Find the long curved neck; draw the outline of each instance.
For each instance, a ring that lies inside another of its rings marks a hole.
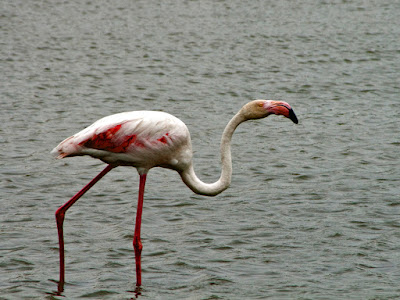
[[[221,140],[221,144],[220,148],[221,156],[222,169],[220,179],[214,183],[210,184],[202,182],[196,175],[193,168],[193,163],[187,169],[180,173],[182,179],[185,184],[194,192],[198,194],[210,196],[214,196],[220,193],[229,187],[231,180],[232,172],[231,149],[231,142],[232,136],[234,132],[238,125],[247,120],[242,112],[243,111],[239,111],[230,121],[225,128]]]

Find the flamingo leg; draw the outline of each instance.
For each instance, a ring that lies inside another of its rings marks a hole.
[[[55,214],[58,232],[59,244],[60,269],[60,279],[58,285],[58,292],[62,292],[64,284],[65,278],[65,268],[64,249],[63,226],[66,211],[97,182],[114,167],[109,165],[102,171],[74,196],[62,206],[58,208]]]
[[[136,284],[137,286],[141,286],[141,259],[142,245],[140,237],[141,225],[143,205],[143,201],[144,193],[146,178],[147,174],[141,174],[140,177],[139,191],[136,218],[135,229],[133,241],[133,245],[135,253],[136,271]]]

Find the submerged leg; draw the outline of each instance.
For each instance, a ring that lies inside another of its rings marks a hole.
[[[135,229],[133,241],[133,246],[135,251],[136,273],[136,285],[139,286],[141,285],[141,257],[142,245],[140,237],[141,224],[143,204],[143,200],[146,178],[146,174],[142,174],[144,175],[140,175],[140,179],[139,190],[137,210],[136,217]]]
[[[81,190],[67,202],[65,204],[58,208],[55,214],[58,232],[59,244],[60,268],[60,279],[58,285],[58,291],[61,292],[63,291],[65,276],[64,252],[63,226],[63,222],[65,217],[66,212],[77,200],[106,174],[114,167],[109,165],[93,179]]]

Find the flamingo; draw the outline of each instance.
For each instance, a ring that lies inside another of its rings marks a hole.
[[[298,120],[292,108],[287,102],[270,100],[254,100],[244,105],[226,126],[222,135],[220,150],[221,154],[222,170],[220,177],[215,183],[209,184],[202,182],[195,174],[192,161],[192,148],[189,130],[181,120],[167,113],[158,111],[136,111],[120,113],[104,117],[76,134],[64,140],[50,152],[60,159],[67,157],[87,155],[99,159],[108,165],[81,190],[67,202],[56,210],[55,214],[58,232],[60,266],[59,291],[63,290],[65,278],[64,248],[63,225],[66,212],[79,198],[112,169],[118,166],[131,166],[136,168],[140,176],[135,228],[133,240],[136,268],[136,286],[141,287],[141,261],[142,243],[140,237],[142,214],[144,192],[147,173],[152,167],[160,167],[172,169],[178,172],[182,180],[194,193],[209,196],[215,196],[229,187],[231,180],[232,168],[230,144],[233,133],[239,124],[248,120],[264,118],[272,114],[285,116],[297,124]]]

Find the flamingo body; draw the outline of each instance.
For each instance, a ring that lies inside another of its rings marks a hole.
[[[144,173],[154,167],[163,167],[173,169],[179,171],[184,169],[192,159],[192,149],[189,130],[183,122],[177,118],[167,113],[155,111],[134,111],[115,114],[102,118],[83,130],[72,136],[66,139],[53,149],[52,153],[59,158],[84,155],[88,155],[100,159],[105,162],[112,165],[123,165],[136,167],[140,173]]]
[[[264,100],[254,100],[243,106],[239,111],[229,122],[223,132],[220,146],[222,169],[220,177],[216,182],[208,184],[201,181],[194,172],[192,161],[192,148],[190,134],[185,124],[177,118],[167,113],[154,111],[142,111],[126,112],[104,117],[85,129],[66,139],[53,149],[52,153],[58,158],[86,155],[99,159],[108,164],[106,168],[100,173],[80,191],[56,211],[56,219],[59,239],[60,269],[59,292],[63,291],[65,275],[63,225],[66,211],[88,190],[106,174],[116,166],[132,166],[138,169],[140,177],[138,202],[133,243],[135,253],[137,286],[141,286],[141,258],[142,244],[140,238],[143,199],[146,177],[149,170],[154,167],[160,167],[169,168],[177,171],[186,185],[195,193],[210,196],[215,196],[229,187],[231,181],[232,167],[230,145],[232,136],[238,125],[248,120],[264,118],[272,114],[285,116],[297,124],[298,120],[291,107],[288,103],[282,101]]]

